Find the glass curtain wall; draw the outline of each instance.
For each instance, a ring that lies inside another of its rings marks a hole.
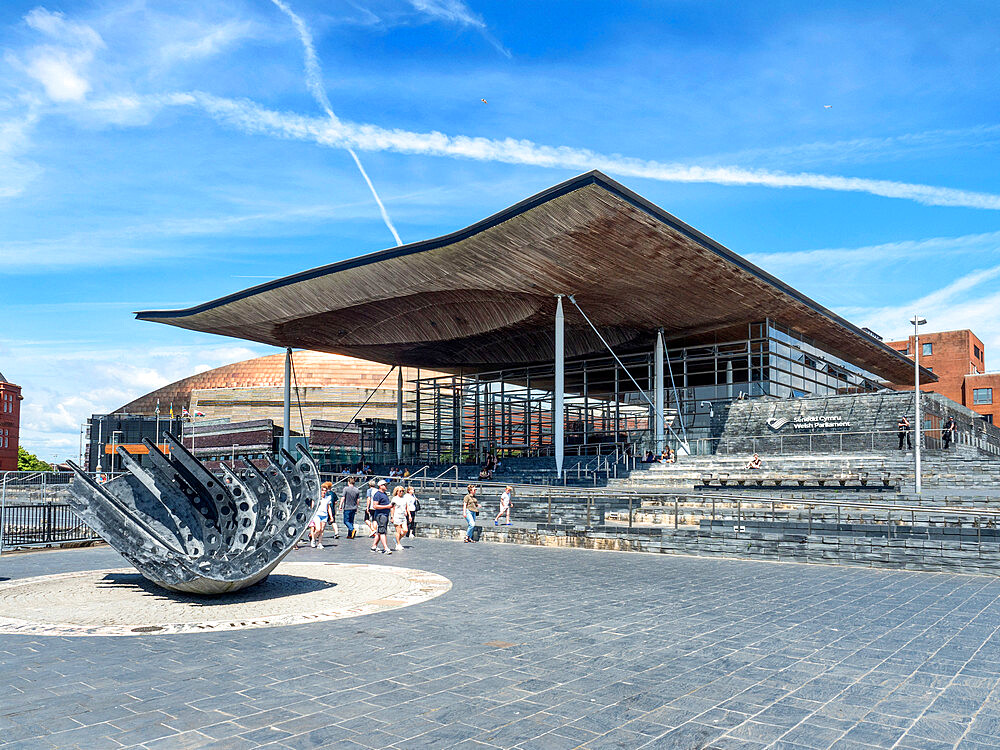
[[[765,321],[748,325],[747,339],[667,349],[664,375],[666,436],[670,445],[720,433],[725,405],[736,399],[769,396],[788,398],[879,390],[877,379],[775,322]],[[405,408],[405,420],[414,428],[406,430],[406,452],[416,460],[431,463],[481,462],[489,451],[508,458],[553,455],[553,365],[416,380]],[[653,351],[621,356],[623,367],[611,355],[565,362],[565,449],[567,455],[593,455],[625,450],[640,453],[654,448]]]

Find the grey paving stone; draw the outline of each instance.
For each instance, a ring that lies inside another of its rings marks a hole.
[[[0,637],[0,745],[47,748],[63,733],[67,747],[118,740],[131,747],[215,747],[475,748],[652,747],[772,748],[887,747],[894,736],[902,750],[1000,746],[1000,637],[993,634],[1000,617],[1000,580],[969,576],[483,544],[472,546],[419,538],[400,564],[438,572],[454,581],[451,593],[417,606],[359,618],[281,629],[119,639]],[[113,551],[95,549],[21,555],[4,560],[13,577],[124,565]],[[323,550],[318,560],[373,562],[361,543]],[[496,639],[516,644],[508,649],[484,645]],[[531,575],[542,569],[559,575]]]

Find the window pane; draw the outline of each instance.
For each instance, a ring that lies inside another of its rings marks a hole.
[[[924,343],[922,346],[922,355],[932,355],[932,343]]]
[[[982,388],[980,389],[973,389],[973,404],[993,404],[992,388]]]

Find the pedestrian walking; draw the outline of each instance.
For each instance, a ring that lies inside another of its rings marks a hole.
[[[392,554],[387,542],[387,529],[389,522],[389,516],[392,505],[386,490],[387,484],[385,480],[380,480],[377,485],[377,489],[371,499],[371,505],[376,531],[375,541],[371,549],[376,552],[379,542],[383,543],[383,554]]]
[[[347,484],[340,502],[340,508],[343,514],[343,520],[347,534],[347,539],[353,539],[356,535],[356,531],[354,523],[360,497],[360,492],[355,485],[355,478],[351,475],[347,480]]]
[[[364,520],[369,532],[369,537],[375,538],[377,533],[374,518],[374,513],[372,507],[372,499],[377,490],[377,482],[372,478],[368,483],[368,487],[366,491],[366,502],[364,516]]]
[[[421,508],[412,486],[408,484],[404,497],[407,503],[408,519],[406,536],[415,537],[415,520],[416,512]]]
[[[463,506],[462,510],[463,516],[467,522],[468,526],[464,543],[471,543],[475,541],[474,536],[474,532],[476,525],[476,518],[480,509],[478,501],[476,498],[477,487],[471,484],[467,486],[468,493],[463,499]]]
[[[332,482],[324,482],[321,486],[321,494],[319,499],[315,506],[313,515],[309,523],[310,535],[310,546],[321,549],[323,548],[322,539],[325,528],[332,512],[331,504],[332,492]]]
[[[391,501],[392,509],[391,513],[392,517],[392,521],[395,528],[395,534],[396,540],[395,551],[403,551],[401,540],[406,535],[408,514],[407,507],[407,501],[405,497],[405,489],[403,485],[397,485],[393,490]]]
[[[320,488],[325,488],[324,493],[324,498],[327,504],[328,517],[327,526],[333,533],[335,539],[339,539],[339,528],[336,519],[336,508],[338,499],[334,491],[332,482],[327,481]]]
[[[957,426],[953,416],[949,416],[942,431],[943,446],[945,450],[949,449],[951,443],[955,440],[957,432]]]
[[[904,438],[905,440],[907,449],[912,449],[912,445],[910,437],[910,433],[911,425],[906,415],[902,415],[897,424],[897,431],[899,443],[898,448],[901,452],[903,449]]]
[[[495,526],[499,525],[499,519],[506,514],[506,521],[504,525],[511,525],[510,517],[511,495],[513,491],[513,487],[508,485],[500,496],[500,509],[494,520],[494,524]]]

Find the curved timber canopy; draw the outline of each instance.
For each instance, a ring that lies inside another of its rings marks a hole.
[[[811,339],[825,349],[891,382],[909,382],[913,374],[911,360],[600,172],[592,171],[550,188],[465,229],[444,236],[327,265],[273,281],[184,310],[138,312],[136,318],[274,345],[337,353],[375,361],[456,372],[552,362],[555,295],[572,295],[617,353],[652,349],[656,330],[662,327],[669,346],[746,338],[747,324],[771,318]],[[566,303],[566,357],[605,353],[604,347],[571,303]],[[926,370],[921,379],[937,380]]]

